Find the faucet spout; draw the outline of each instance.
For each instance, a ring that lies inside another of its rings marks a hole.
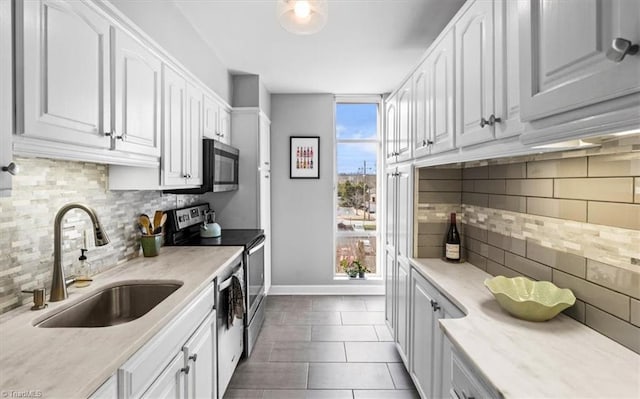
[[[103,246],[109,243],[109,239],[106,233],[102,228],[94,210],[86,205],[78,203],[70,203],[63,206],[56,215],[54,222],[54,260],[52,282],[49,301],[54,302],[63,300],[68,297],[66,281],[62,264],[62,222],[64,217],[67,212],[73,209],[80,209],[86,212],[90,218],[94,228],[94,240],[96,246]]]

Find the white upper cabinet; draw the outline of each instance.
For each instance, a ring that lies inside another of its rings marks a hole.
[[[202,161],[202,140],[203,136],[202,123],[203,95],[201,90],[192,84],[187,83],[186,100],[185,108],[186,112],[186,132],[184,153],[186,167],[187,185],[202,185],[202,170],[203,166]]]
[[[112,138],[115,149],[123,151],[156,156],[160,156],[160,132],[161,122],[160,118],[161,92],[160,80],[161,68],[161,61],[130,35],[120,30],[115,30],[115,77],[114,81],[115,93],[115,120]]]
[[[401,161],[406,160],[411,158],[411,150],[413,123],[412,122],[412,82],[410,78],[400,90],[397,96],[398,118],[396,136],[397,134],[396,145],[396,160]]]
[[[186,82],[184,78],[171,68],[163,64],[163,152],[161,169],[162,171],[162,185],[167,186],[179,186],[187,184],[187,172],[186,147],[188,143],[185,118],[186,90]]]
[[[219,121],[219,133],[220,135],[219,140],[226,144],[231,145],[231,110],[225,106],[221,104],[219,107],[218,119]]]
[[[432,154],[437,153],[455,148],[454,123],[455,103],[454,70],[454,48],[455,42],[454,33],[451,29],[435,47],[427,59],[429,74],[429,113],[429,138],[427,143]]]
[[[457,119],[456,128],[458,144],[462,146],[470,145],[488,141],[494,138],[494,123],[490,117],[496,118],[494,104],[494,3],[490,1],[471,0],[472,4],[455,24],[455,43],[457,55],[456,72],[456,92],[457,106],[456,111]]]
[[[430,93],[429,80],[430,71],[428,68],[428,60],[420,65],[413,75],[414,91],[413,95],[414,114],[413,155],[416,158],[429,154],[429,146],[431,143],[431,137],[430,122],[431,118],[430,105]]]
[[[231,111],[226,105],[214,99],[211,95],[205,94],[204,97],[204,137],[217,140],[230,145],[231,143]]]
[[[626,43],[640,44],[640,2],[635,0],[570,0],[556,1],[528,0],[519,1],[520,35],[521,116],[523,121],[539,119],[640,91],[640,53],[622,58],[623,51],[612,51],[612,41],[617,38],[621,50]]]
[[[397,134],[397,99],[395,95],[386,99],[385,104],[385,128],[386,138],[385,142],[386,152],[386,160],[391,163],[396,161]]]
[[[22,23],[24,68],[23,89],[24,102],[17,132],[25,137],[41,138],[54,142],[71,143],[88,147],[109,149],[111,145],[111,139],[105,134],[111,131],[110,120],[110,77],[110,23],[83,2],[39,1],[24,1],[23,6],[24,17]]]
[[[13,125],[13,99],[12,56],[4,56],[0,58],[0,167],[4,168],[9,166],[12,161],[12,155],[11,140]],[[11,2],[4,1],[0,1],[0,54],[11,54],[12,42],[12,31]],[[7,169],[0,171],[0,197],[9,196],[11,192],[12,184],[12,180],[11,175]]]

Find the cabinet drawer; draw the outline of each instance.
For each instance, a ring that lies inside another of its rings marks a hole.
[[[119,398],[138,397],[161,372],[176,353],[182,350],[182,346],[202,321],[211,311],[214,305],[214,295],[213,282],[193,300],[188,307],[184,310],[150,341],[137,352],[118,370],[119,386]]]
[[[465,399],[496,398],[501,397],[496,392],[486,386],[486,384],[480,381],[480,377],[475,374],[455,352],[451,352],[451,382],[450,397],[453,399]]]

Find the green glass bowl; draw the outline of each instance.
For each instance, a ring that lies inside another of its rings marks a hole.
[[[490,279],[486,279],[484,283],[489,290],[493,294],[500,306],[512,315],[518,318],[531,321],[546,321],[551,319],[565,309],[574,305],[576,299],[573,293],[570,289],[562,289],[550,282],[546,281],[534,281],[524,277],[519,277],[509,278],[502,276],[497,276]]]

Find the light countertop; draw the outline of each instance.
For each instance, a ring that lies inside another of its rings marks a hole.
[[[160,256],[149,258],[139,257],[93,277],[93,283],[87,288],[69,288],[69,299],[49,304],[49,308],[39,311],[29,311],[30,304],[3,314],[0,323],[0,390],[11,397],[12,391],[16,393],[31,391],[41,392],[42,398],[73,398],[88,397],[104,382],[132,355],[171,320],[213,280],[217,273],[227,267],[243,251],[243,247],[166,247],[161,249]],[[40,328],[32,326],[53,313],[76,302],[82,297],[112,283],[126,280],[176,280],[184,283],[181,287],[145,315],[128,323],[102,328]]]
[[[456,349],[464,353],[488,382],[506,398],[640,398],[640,356],[605,336],[562,314],[547,322],[530,322],[515,318],[503,311],[483,283],[490,275],[470,264],[450,264],[437,259],[410,259],[415,268],[466,314],[464,318],[439,320],[441,327]]]

